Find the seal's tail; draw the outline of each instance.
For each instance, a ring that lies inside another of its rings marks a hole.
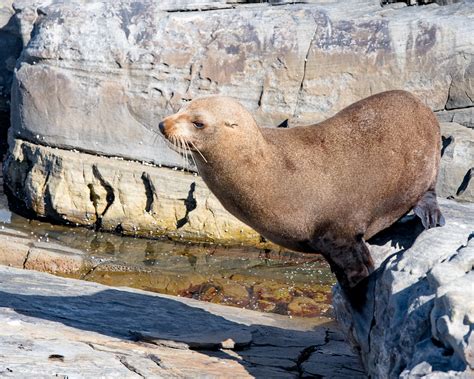
[[[445,219],[440,210],[436,197],[436,193],[434,189],[430,189],[424,194],[420,200],[413,209],[414,213],[420,218],[425,229],[433,228],[437,226],[445,226]]]

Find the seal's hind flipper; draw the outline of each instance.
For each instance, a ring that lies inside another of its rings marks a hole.
[[[423,196],[413,209],[414,213],[420,218],[423,225],[425,229],[432,228],[438,226],[445,226],[445,220],[437,203],[436,194],[434,190],[428,190]]]

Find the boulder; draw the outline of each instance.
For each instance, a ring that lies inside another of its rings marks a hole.
[[[19,32],[19,26],[14,16],[15,13],[12,7],[12,0],[8,0],[0,2],[0,160],[7,150],[7,133],[9,125],[10,111],[10,92],[16,60],[19,56],[23,47],[22,41]]]
[[[356,310],[346,299],[337,285],[334,291],[333,304],[337,320],[361,354],[367,373],[375,378],[413,378],[418,377],[435,378],[474,377],[474,303],[472,296],[474,285],[473,267],[474,261],[474,204],[460,204],[453,201],[440,199],[440,204],[447,221],[446,226],[421,232],[417,220],[406,220],[371,240],[371,251],[378,268],[368,283],[365,303]]]
[[[61,150],[34,144],[17,139],[11,148],[11,152],[4,165],[5,183],[14,197],[23,202],[24,206],[39,216],[62,223],[67,222],[125,234],[147,237],[155,237],[166,236],[175,240],[264,246],[259,235],[227,212],[215,197],[207,188],[201,178],[193,173],[152,166],[130,161],[79,153],[75,151]]]
[[[334,323],[319,319],[301,320],[219,305],[132,289],[110,287],[88,282],[56,277],[43,273],[0,266],[2,285],[0,292],[0,357],[0,376],[8,378],[38,377],[83,378],[97,377],[114,378],[200,378],[234,377],[239,378],[290,378],[302,377],[339,378],[364,378],[358,356],[352,352]],[[337,371],[341,376],[330,375]]]
[[[474,202],[474,170],[474,129],[467,128],[455,123],[441,123],[442,141],[442,157],[441,161],[437,187],[437,192],[438,196],[453,198],[460,201],[465,201]]]
[[[26,47],[17,63],[12,91],[12,125],[9,138],[10,150],[5,169],[6,182],[15,201],[38,216],[132,234],[235,243],[258,243],[259,237],[228,214],[208,191],[200,179],[178,170],[172,171],[158,166],[195,169],[172,150],[156,132],[157,121],[194,97],[218,93],[236,97],[250,110],[261,125],[274,126],[283,123],[290,126],[320,121],[353,102],[374,93],[395,88],[403,88],[414,92],[443,117],[472,125],[472,85],[471,81],[474,27],[470,17],[474,10],[474,3],[463,3],[442,7],[380,7],[378,1],[359,0],[348,3],[316,1],[312,4],[241,4],[223,1],[144,1],[139,3],[71,0],[16,1],[14,21],[19,29],[16,35]],[[440,177],[439,194],[470,201],[473,195],[466,174],[469,164],[449,154],[463,148],[462,158],[471,156],[459,138],[471,138],[469,131],[459,130],[456,144],[447,147],[445,169]]]
[[[19,27],[17,21],[14,17],[15,13],[12,7],[13,0],[5,0],[0,5],[0,112],[5,113],[9,113],[10,107],[10,89],[13,77],[13,73],[15,66],[16,60],[19,56],[23,47],[21,38],[19,34]]]
[[[251,110],[261,125],[275,126],[287,120],[290,126],[323,120],[354,101],[381,91],[400,88],[412,91],[436,111],[472,107],[473,90],[471,81],[474,27],[470,17],[474,11],[474,3],[461,3],[443,7],[411,7],[384,9],[374,1],[330,2],[326,4],[292,4],[273,6],[267,4],[231,5],[221,2],[158,2],[54,1],[18,1],[15,6],[23,37],[32,36],[18,63],[12,93],[12,139],[25,139],[34,143],[180,167],[184,163],[154,132],[159,120],[194,97],[218,93],[235,97]]]

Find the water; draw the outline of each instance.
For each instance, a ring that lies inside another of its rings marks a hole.
[[[42,221],[25,219],[9,210],[5,196],[0,192],[0,224],[14,230],[25,232],[33,239],[48,244],[59,244],[82,251],[96,262],[101,262],[98,266],[86,273],[79,272],[72,276],[113,286],[126,286],[235,306],[267,312],[309,317],[330,315],[330,289],[334,283],[334,279],[326,262],[318,255],[302,254],[285,250],[279,251],[266,251],[250,248],[226,248],[221,246],[189,244],[129,237],[99,232],[81,227],[55,225]]]

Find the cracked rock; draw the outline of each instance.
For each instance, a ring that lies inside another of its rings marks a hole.
[[[259,235],[227,212],[200,178],[188,173],[150,166],[146,168],[146,175],[143,174],[144,166],[139,163],[85,154],[80,154],[80,160],[75,152],[37,145],[16,139],[11,150],[12,154],[4,164],[4,180],[12,195],[23,201],[23,207],[30,209],[40,216],[47,217],[61,223],[68,222],[80,225],[94,226],[107,231],[118,231],[123,234],[148,237],[167,236],[177,240],[182,239],[232,244],[261,245]],[[177,224],[177,219],[183,219],[187,222]]]
[[[360,353],[368,374],[375,378],[412,378],[416,377],[439,378],[466,378],[474,376],[473,361],[474,338],[472,332],[474,328],[472,290],[474,286],[473,266],[474,204],[470,203],[463,204],[450,200],[439,199],[441,209],[446,219],[446,226],[423,231],[416,219],[407,219],[369,241],[371,250],[378,268],[369,282],[366,301],[361,310],[355,310],[344,298],[338,286],[335,290],[333,303],[336,316],[346,334]]]
[[[437,192],[438,196],[455,198],[457,200],[474,202],[474,129],[467,128],[455,123],[442,123],[441,128],[443,143],[442,156],[437,187]]]
[[[8,6],[0,8],[13,19],[9,25],[25,46],[15,72],[12,90],[12,124],[9,137],[10,150],[5,172],[10,190],[26,209],[61,222],[70,222],[128,234],[168,236],[172,238],[213,242],[257,244],[258,235],[230,216],[197,179],[194,192],[189,174],[151,170],[149,164],[181,168],[187,165],[157,134],[157,122],[193,98],[216,93],[233,96],[243,103],[263,126],[292,126],[320,121],[359,99],[384,90],[403,88],[415,93],[443,118],[472,126],[472,59],[474,2],[464,2],[444,7],[426,7],[382,8],[378,1],[324,2],[317,1],[313,4],[243,4],[227,1],[100,1],[18,0],[14,11]],[[449,161],[450,147],[446,150],[446,171],[441,177],[440,194],[465,200],[472,199],[471,174],[461,173],[461,160]],[[263,302],[262,309],[272,306]]]
[[[231,377],[298,378],[297,359],[312,344],[318,344],[319,353],[326,354],[324,345],[332,346],[327,354],[342,354],[337,367],[349,366],[357,374],[361,368],[356,354],[346,355],[347,343],[325,338],[338,333],[335,325],[316,319],[303,321],[281,316],[264,314],[257,312],[131,289],[119,289],[82,281],[56,277],[43,273],[0,266],[0,357],[0,376],[13,378],[47,376],[86,378],[90,377],[151,378]],[[134,330],[142,330],[141,335],[154,338],[151,344],[144,338],[138,339]],[[245,344],[230,350],[229,338]],[[199,350],[188,349],[196,341],[200,343]],[[336,367],[332,362],[329,367]]]

